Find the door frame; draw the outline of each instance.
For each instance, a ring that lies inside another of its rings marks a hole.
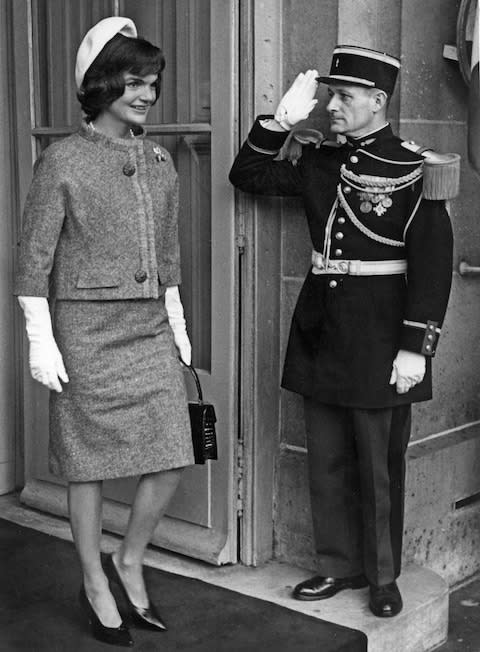
[[[238,533],[238,550],[232,546],[237,536],[231,536],[229,546],[216,558],[209,557],[207,541],[203,542],[204,560],[217,564],[235,558],[247,565],[256,565],[272,558],[273,550],[274,476],[278,449],[280,352],[279,319],[279,291],[271,291],[272,283],[280,283],[281,230],[279,201],[237,193],[235,203],[235,239],[212,264],[231,265],[232,259],[237,261],[236,285],[231,289],[231,310],[240,317],[234,339],[223,343],[236,353],[230,357],[231,373],[236,375],[237,391],[229,412],[237,431],[236,449],[232,458],[231,473],[238,493],[228,498],[231,533]],[[231,159],[223,162],[225,171],[249,131],[256,113],[270,113],[282,90],[282,0],[231,0],[227,3],[219,0],[229,15],[218,20],[219,28],[231,25],[231,60],[226,61],[222,81],[229,78],[232,92],[236,97],[234,116],[226,112],[219,119],[233,126]],[[18,399],[23,404],[24,455],[25,477],[28,487],[22,494],[23,501],[40,509],[64,516],[67,512],[64,487],[32,479],[34,463],[32,446],[27,445],[37,426],[38,405],[45,401],[45,390],[31,380],[24,348],[22,381]],[[19,205],[23,205],[29,187],[20,171],[31,167],[35,156],[35,138],[31,136],[33,108],[31,69],[32,45],[29,30],[20,30],[13,42],[15,65],[30,82],[16,87],[15,116],[17,139],[17,170]],[[105,528],[119,533],[125,525],[127,508],[112,501],[105,501]],[[12,3],[12,25],[31,25],[30,4],[25,1]],[[174,539],[180,541],[187,533],[180,527]],[[226,193],[225,184],[219,184],[217,192]],[[176,543],[162,540],[161,545],[165,547]]]
[[[274,198],[255,197],[237,191],[236,200],[237,244],[240,254],[239,286],[240,316],[239,368],[239,452],[240,460],[239,491],[240,499],[239,522],[240,561],[247,565],[257,565],[271,559],[273,555],[274,479],[279,449],[280,409],[280,302],[281,248],[281,201]],[[246,138],[256,115],[273,113],[281,96],[283,84],[282,0],[240,0],[239,42],[238,148]]]
[[[237,311],[236,247],[234,228],[234,191],[226,178],[220,183],[233,158],[235,146],[234,100],[237,83],[238,21],[238,5],[236,0],[212,0],[211,23],[216,49],[223,56],[212,57],[212,89],[222,89],[222,98],[228,93],[229,101],[212,101],[212,123],[216,126],[212,131],[212,205],[214,209],[212,235],[212,317],[218,324],[211,362],[212,377],[220,368],[228,383],[215,383],[215,396],[208,396],[216,406],[219,430],[224,423],[223,441],[219,441],[220,452],[228,458],[222,476],[216,462],[209,462],[205,470],[209,475],[212,506],[212,512],[222,514],[222,529],[207,528],[203,530],[192,524],[166,516],[160,521],[151,543],[192,557],[189,540],[195,540],[195,556],[214,565],[237,562],[238,556],[236,481],[238,392],[236,371],[237,365],[238,318]],[[20,203],[24,204],[29,184],[29,175],[23,172],[31,169],[35,158],[36,142],[32,134],[34,114],[33,83],[32,74],[33,46],[31,34],[32,19],[30,0],[20,0],[12,4],[12,25],[28,27],[17,31],[14,46],[15,64],[28,83],[17,84],[15,118],[18,143],[17,171]],[[25,486],[21,494],[21,501],[38,509],[66,517],[68,510],[64,482],[40,480],[35,477],[36,463],[33,442],[39,428],[48,426],[47,390],[31,379],[25,354],[23,360],[23,402],[25,458]],[[127,522],[130,506],[108,499],[104,499],[104,528],[113,532],[123,533]],[[221,314],[227,311],[229,316],[227,328],[222,328]],[[168,518],[168,533],[162,526]],[[207,390],[209,379],[204,377]],[[215,145],[221,140],[221,148]],[[224,137],[229,134],[228,143]]]

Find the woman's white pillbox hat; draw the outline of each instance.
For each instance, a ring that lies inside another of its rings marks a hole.
[[[85,74],[92,63],[109,40],[119,33],[127,37],[133,38],[137,37],[137,32],[136,27],[131,19],[122,17],[109,17],[100,21],[89,30],[82,41],[78,50],[76,60],[75,77],[77,88],[80,88]]]

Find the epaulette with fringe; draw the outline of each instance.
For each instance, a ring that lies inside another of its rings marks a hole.
[[[402,147],[423,157],[424,161],[423,170],[423,187],[422,194],[426,199],[435,200],[446,200],[451,199],[457,196],[459,191],[460,175],[460,155],[455,153],[449,153],[441,154],[429,148],[420,145],[412,140],[402,142]]]

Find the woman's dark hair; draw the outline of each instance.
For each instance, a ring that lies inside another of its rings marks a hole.
[[[165,66],[165,60],[161,50],[143,38],[129,38],[117,33],[102,49],[86,72],[81,87],[77,93],[77,97],[86,116],[87,122],[94,120],[100,113],[117,99],[123,95],[125,88],[124,73],[131,73],[135,75],[144,76],[151,74],[157,74],[158,78],[155,84],[157,101],[160,94],[161,84],[161,74]]]

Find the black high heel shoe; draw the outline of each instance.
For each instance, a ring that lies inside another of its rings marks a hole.
[[[130,647],[134,645],[128,629],[123,622],[116,628],[107,627],[102,624],[87,597],[83,584],[79,594],[79,601],[87,616],[93,637],[98,640],[105,643],[119,646]]]
[[[138,607],[133,604],[130,599],[113,560],[113,556],[109,555],[106,560],[104,567],[105,572],[110,581],[114,582],[120,589],[127,604],[132,620],[136,625],[150,629],[164,631],[168,630],[166,624],[163,622],[156,609],[149,599],[149,603],[146,608]]]

